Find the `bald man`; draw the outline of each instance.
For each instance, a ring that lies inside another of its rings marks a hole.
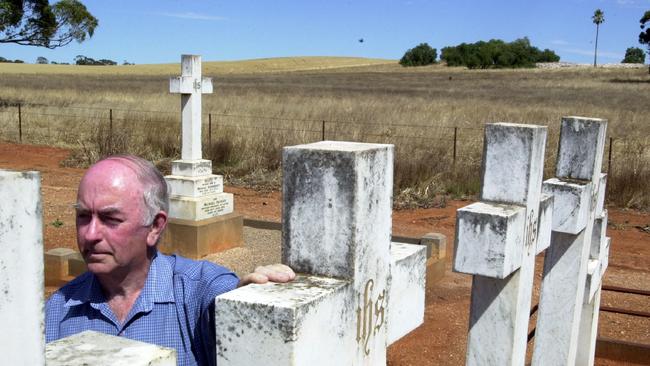
[[[52,295],[46,305],[46,341],[50,342],[88,329],[177,349],[178,365],[215,365],[214,297],[248,283],[285,282],[292,280],[296,276],[289,267],[281,265],[260,267],[240,281],[235,274],[223,267],[204,261],[194,261],[176,255],[168,256],[158,252],[156,247],[166,226],[168,217],[168,188],[163,176],[150,162],[135,156],[124,155],[105,158],[89,168],[79,184],[76,207],[77,244],[88,270]]]

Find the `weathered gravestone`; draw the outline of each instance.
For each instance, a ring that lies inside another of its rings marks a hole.
[[[583,344],[590,344],[589,349],[582,348],[580,365],[593,362],[597,316],[597,306],[601,277],[607,262],[609,240],[605,239],[606,215],[602,217],[606,176],[601,170],[607,120],[578,117],[564,117],[562,122],[555,177],[544,182],[543,191],[555,196],[553,215],[551,247],[546,252],[533,359],[533,365],[575,365],[579,339],[584,336]],[[579,334],[583,306],[588,307],[592,315],[586,314],[589,319],[584,319],[584,334]],[[592,240],[595,218],[601,218],[597,225],[598,238]],[[588,272],[592,272],[588,283]]]
[[[426,250],[425,246],[391,243],[391,226],[393,163],[393,145],[385,145],[326,141],[312,144],[288,147],[283,150],[283,231],[282,260],[299,273],[295,281],[285,284],[250,285],[217,297],[216,304],[217,360],[218,365],[386,365],[386,346],[422,323],[424,311],[424,290]]]
[[[2,327],[0,334],[0,352],[3,365],[91,365],[103,366],[124,365],[134,366],[157,365],[176,365],[176,351],[123,338],[91,332],[82,333],[45,345],[44,326],[44,277],[42,211],[40,191],[40,174],[36,172],[17,172],[0,170],[0,245],[0,323]]]
[[[454,260],[454,271],[473,274],[468,342],[466,365],[523,365],[525,359],[535,260],[535,255],[548,246],[553,197],[541,194],[545,145],[547,133],[546,127],[505,123],[496,123],[486,125],[480,201],[458,210],[457,215]]]
[[[202,158],[201,129],[202,125],[201,94],[212,93],[212,78],[201,77],[201,57],[194,55],[182,55],[181,76],[170,79],[170,93],[181,93],[182,125],[182,153],[181,160],[172,161],[172,174],[165,177],[170,187],[170,219],[160,247],[161,252],[174,252],[190,258],[199,258],[211,253],[243,245],[243,216],[233,213],[233,194],[223,192],[223,176],[212,174],[212,162]]]
[[[45,344],[44,331],[43,300],[44,302],[42,207],[40,197],[40,174],[36,172],[17,172],[0,170],[0,323],[2,327],[0,334],[0,352],[2,359],[0,363],[8,365],[43,365]]]

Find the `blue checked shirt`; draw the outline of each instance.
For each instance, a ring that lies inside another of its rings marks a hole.
[[[238,281],[237,276],[223,267],[204,261],[195,261],[177,256],[168,256],[158,253],[153,260],[143,290],[122,325],[107,305],[98,280],[89,272],[84,273],[63,287],[51,296],[46,305],[46,343],[87,330],[92,330],[112,335],[119,336],[175,349],[177,353],[178,365],[216,365],[214,315],[214,298],[218,295],[236,288]]]

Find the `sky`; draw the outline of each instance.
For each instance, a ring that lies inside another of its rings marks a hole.
[[[471,43],[481,40],[500,39],[508,41],[527,36],[533,45],[541,49],[552,48],[565,62],[592,63],[596,28],[590,18],[598,7],[605,13],[605,22],[600,25],[598,63],[616,63],[621,61],[628,47],[644,47],[638,43],[639,20],[646,10],[650,10],[650,0],[429,0],[230,0],[82,0],[91,13],[100,21],[93,37],[80,44],[74,42],[64,47],[53,50],[37,47],[0,44],[0,56],[32,63],[41,55],[51,61],[72,63],[76,55],[138,64],[179,63],[181,54],[199,54],[206,61],[236,60],[296,56],[342,56],[399,59],[406,50],[424,42],[437,49],[466,42]]]

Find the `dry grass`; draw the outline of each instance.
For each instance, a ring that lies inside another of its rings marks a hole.
[[[609,119],[608,135],[615,138],[609,186],[609,201],[623,207],[650,208],[649,129],[650,83],[645,69],[501,70],[473,71],[438,66],[406,69],[382,60],[331,58],[303,58],[246,61],[239,63],[206,64],[204,73],[214,78],[215,93],[204,97],[205,155],[213,159],[217,170],[233,182],[268,187],[278,186],[281,146],[321,140],[324,121],[326,139],[393,143],[396,147],[396,196],[400,206],[445,204],[440,194],[459,196],[476,193],[479,186],[483,123],[503,121],[549,125],[546,176],[552,176],[561,116],[578,115]],[[107,153],[126,151],[140,154],[158,162],[163,169],[179,152],[179,97],[168,93],[168,77],[179,74],[178,65],[135,65],[126,73],[117,72],[109,76],[102,73],[118,68],[67,67],[65,72],[30,72],[0,68],[0,104],[22,103],[25,142],[76,147],[76,160],[85,164]],[[0,138],[16,141],[17,107],[0,108]],[[454,126],[458,128],[457,159],[453,165]],[[208,112],[213,121],[211,141],[207,136]],[[109,108],[113,109],[113,130],[108,129]]]

